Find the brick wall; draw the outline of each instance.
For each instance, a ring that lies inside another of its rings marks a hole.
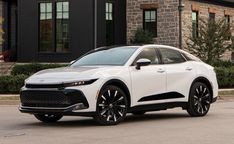
[[[234,8],[217,5],[212,4],[202,3],[190,0],[183,0],[183,2],[185,5],[184,10],[182,14],[182,28],[183,46],[185,50],[187,48],[186,43],[186,37],[188,37],[191,35],[192,17],[192,9],[199,12],[198,13],[199,17],[206,19],[208,19],[209,15],[209,11],[215,13],[215,17],[216,21],[218,19],[224,18],[225,13],[230,15],[230,21],[233,21],[234,19]],[[227,50],[227,52],[223,54],[223,58],[221,59],[230,60],[231,58],[231,53],[233,52],[228,52]]]
[[[149,4],[150,5],[154,5],[158,6],[157,11],[157,36],[155,39],[155,43],[158,44],[162,44],[169,45],[177,47],[179,46],[179,13],[178,8],[179,0],[127,0],[127,38],[128,44],[137,29],[138,28],[142,28],[143,26],[143,10],[141,6]]]

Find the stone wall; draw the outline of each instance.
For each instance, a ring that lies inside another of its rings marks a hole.
[[[179,46],[179,12],[178,10],[179,0],[127,0],[127,39],[128,43],[129,43],[134,34],[137,29],[138,28],[142,28],[143,26],[143,10],[141,6],[145,4],[146,5],[156,5],[158,6],[157,11],[157,36],[155,39],[155,43],[158,44],[162,44],[169,45],[177,47]]]
[[[209,15],[209,11],[211,11],[215,13],[215,20],[224,18],[225,13],[230,15],[230,21],[233,21],[234,19],[234,8],[217,5],[205,3],[202,3],[190,0],[183,0],[184,6],[185,4],[184,10],[182,14],[182,26],[183,48],[185,49],[187,48],[186,43],[186,37],[188,37],[191,35],[192,17],[192,10],[194,10],[198,11],[198,16],[202,18],[208,19]],[[228,51],[223,55],[223,59],[228,60],[232,59],[231,58],[231,53],[233,52],[228,52]]]

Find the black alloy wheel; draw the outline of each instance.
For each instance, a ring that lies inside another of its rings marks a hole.
[[[128,107],[128,101],[126,95],[119,87],[113,86],[108,86],[102,90],[101,91],[97,100],[97,106],[96,110],[97,114],[96,114],[95,118],[97,122],[103,125],[115,125],[121,122],[126,116],[127,111]]]
[[[60,115],[46,114],[34,114],[35,117],[40,121],[46,123],[54,123],[61,119],[63,116],[64,115]]]
[[[209,89],[205,84],[200,82],[195,82],[191,88],[189,98],[188,106],[187,111],[190,115],[191,116],[196,117],[201,116],[205,116],[208,112],[210,108],[211,98],[212,98],[211,93]]]

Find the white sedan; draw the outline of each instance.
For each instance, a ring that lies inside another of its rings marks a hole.
[[[93,116],[98,123],[106,125],[112,125],[117,124],[124,120],[128,112],[137,115],[141,115],[149,111],[165,110],[171,108],[180,107],[194,117],[205,116],[208,112],[211,104],[217,100],[218,90],[216,75],[212,66],[206,64],[196,57],[182,50],[172,47],[161,45],[146,45],[144,46],[131,46],[111,47],[96,49],[79,58],[68,67],[44,70],[37,73],[25,80],[25,85],[20,91],[21,104],[19,108],[21,112],[34,114],[37,119],[43,122],[56,122],[64,116],[74,115],[77,116]]]

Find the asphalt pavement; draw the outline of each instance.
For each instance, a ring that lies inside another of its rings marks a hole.
[[[206,117],[194,118],[189,117],[187,113],[178,108],[165,111],[151,112],[141,116],[134,116],[130,114],[127,117],[125,121],[118,125],[114,126],[99,126],[92,118],[76,117],[65,117],[57,123],[53,124],[45,124],[38,121],[31,115],[20,113],[17,108],[17,105],[0,105],[0,144],[234,144],[234,103],[233,99],[228,101],[220,101],[212,105],[210,112]]]

